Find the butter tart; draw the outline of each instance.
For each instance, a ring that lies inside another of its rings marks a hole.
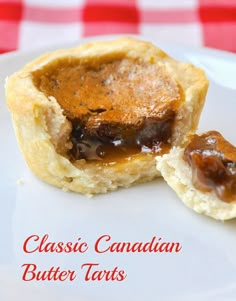
[[[217,131],[210,131],[200,135],[192,135],[189,139],[188,143],[184,148],[177,147],[173,148],[169,153],[157,158],[157,167],[169,185],[175,190],[177,194],[187,206],[198,212],[209,216],[219,220],[224,220],[231,219],[236,217],[236,147],[230,143]]]
[[[173,146],[184,145],[186,136],[195,132],[204,103],[208,85],[204,72],[190,64],[177,61],[151,43],[125,37],[116,40],[91,42],[72,49],[60,50],[45,54],[27,65],[8,78],[6,85],[6,96],[20,148],[29,167],[37,176],[46,182],[66,190],[90,194],[103,193],[140,182],[148,181],[160,175],[156,168],[155,157],[165,153]]]

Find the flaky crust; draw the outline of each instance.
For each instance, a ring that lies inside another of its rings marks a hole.
[[[183,159],[184,148],[175,147],[167,154],[161,157],[157,157],[157,168],[161,173],[165,180],[168,184],[177,194],[184,204],[198,213],[206,215],[218,220],[226,220],[231,219],[236,217],[236,202],[228,203],[224,202],[217,198],[216,194],[213,192],[202,192],[198,190],[193,186],[192,181],[192,172],[190,167]]]
[[[181,86],[185,95],[185,100],[178,112],[173,133],[172,145],[182,145],[186,143],[185,135],[195,132],[204,103],[208,86],[208,82],[203,71],[190,64],[178,62],[150,43],[131,38],[122,38],[112,41],[104,41],[88,43],[73,49],[60,50],[45,54],[27,65],[8,79],[6,85],[6,92],[7,104],[12,116],[13,123],[20,148],[29,167],[36,175],[46,182],[64,189],[88,194],[103,193],[114,190],[120,187],[127,187],[135,183],[150,180],[160,175],[155,166],[155,158],[151,155],[137,155],[132,160],[112,165],[86,163],[84,160],[79,160],[76,164],[72,164],[67,158],[59,154],[55,148],[55,143],[62,135],[63,129],[67,127],[67,120],[55,98],[51,97],[48,98],[33,85],[31,73],[43,67],[52,61],[64,58],[78,58],[87,62],[94,60],[100,56],[114,58],[122,54],[129,58],[141,58],[146,62],[163,65],[169,73]]]

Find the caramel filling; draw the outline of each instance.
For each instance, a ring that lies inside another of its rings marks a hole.
[[[115,162],[139,153],[157,153],[162,152],[169,146],[176,114],[183,98],[182,92],[179,85],[175,82],[161,65],[125,58],[95,58],[92,62],[71,58],[58,60],[32,73],[34,85],[47,96],[54,96],[63,109],[65,114],[72,124],[72,131],[70,137],[73,146],[67,153],[72,160],[84,159],[89,160],[102,160],[106,162]]]
[[[192,167],[192,177],[193,185],[198,189],[202,191],[214,191],[218,197],[220,199],[225,202],[232,202],[236,201],[236,148],[223,138],[221,134],[215,131],[210,131],[200,136],[194,135],[191,141],[184,151],[184,159]]]

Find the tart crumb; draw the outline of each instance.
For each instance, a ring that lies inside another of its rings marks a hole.
[[[19,178],[17,181],[17,185],[24,185],[25,183],[23,177]]]

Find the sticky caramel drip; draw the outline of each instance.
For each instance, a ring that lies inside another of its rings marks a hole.
[[[210,131],[200,136],[194,135],[191,141],[184,151],[184,159],[192,167],[192,177],[193,185],[198,189],[202,191],[214,191],[220,200],[228,203],[236,201],[236,147],[225,140],[221,134],[215,131]]]
[[[75,121],[74,122],[73,130],[71,136],[73,147],[70,153],[74,159],[98,160],[102,160],[105,162],[117,162],[133,155],[141,153],[155,153],[161,154],[167,151],[170,145],[169,140],[171,136],[173,123],[174,122],[175,114],[168,110],[162,120],[151,119],[147,119],[144,123],[142,128],[138,130],[130,128],[128,133],[116,126],[117,136],[109,135],[110,130],[107,124],[103,130],[108,134],[94,135],[89,135],[84,127]]]

